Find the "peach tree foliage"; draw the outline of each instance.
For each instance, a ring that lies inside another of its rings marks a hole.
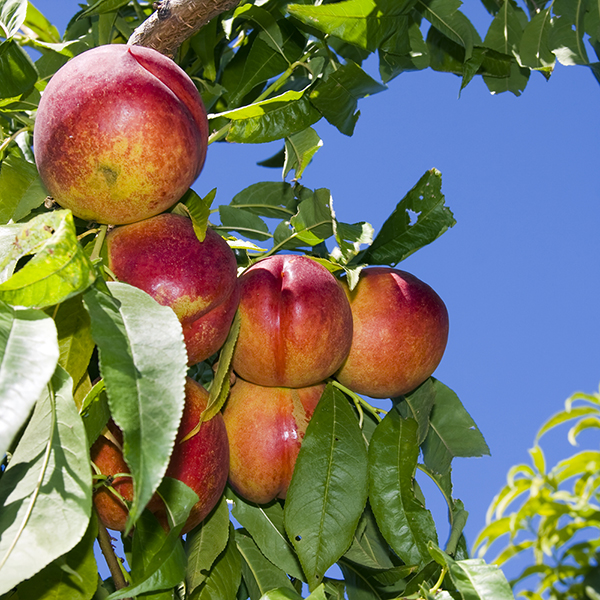
[[[600,393],[588,394],[579,392],[567,399],[564,410],[553,415],[542,425],[529,452],[531,464],[516,464],[508,474],[506,486],[497,494],[488,510],[487,524],[475,541],[475,551],[482,557],[494,549],[494,564],[502,565],[517,557],[526,565],[511,583],[524,597],[537,600],[548,597],[554,600],[597,600],[600,596],[600,568],[598,561],[600,518],[600,456],[597,431],[600,427]],[[584,446],[575,453],[549,467],[541,442],[543,436],[557,434],[554,430],[568,423],[572,424],[566,435],[571,446]]]
[[[261,164],[282,170],[280,179],[268,175],[212,210],[215,191],[202,198],[190,190],[172,210],[190,215],[200,236],[207,224],[229,239],[242,269],[263,256],[283,251],[307,254],[353,284],[364,265],[396,265],[456,224],[441,191],[441,174],[434,169],[423,174],[376,233],[367,222],[349,224],[337,221],[328,189],[307,190],[299,180],[322,143],[313,126],[323,118],[350,136],[359,118],[358,101],[383,90],[399,74],[425,68],[458,74],[461,88],[480,75],[492,92],[522,93],[533,70],[549,78],[555,63],[587,65],[597,77],[600,71],[585,47],[597,48],[600,19],[597,2],[483,0],[491,19],[484,37],[478,33],[455,0],[386,0],[210,2],[178,0],[156,6],[141,0],[92,0],[71,19],[64,36],[27,0],[0,0],[0,459],[0,599],[74,599],[104,598],[293,600],[310,594],[311,599],[509,599],[513,595],[500,570],[478,558],[469,558],[463,531],[468,512],[452,494],[451,465],[455,457],[487,454],[487,443],[453,391],[433,377],[405,397],[391,399],[386,413],[330,381],[309,425],[286,501],[260,506],[246,502],[228,489],[211,515],[182,541],[178,533],[197,497],[187,486],[164,477],[183,406],[183,384],[187,370],[180,325],[174,313],[132,286],[107,282],[103,251],[104,231],[51,204],[37,173],[31,141],[36,109],[46,83],[65,62],[92,46],[129,41],[151,45],[173,57],[198,86],[210,116],[211,142],[261,143],[281,140],[281,151]],[[89,448],[112,415],[122,427],[135,489],[129,520],[130,535],[123,536],[126,566],[116,556],[92,509],[92,490],[101,483],[89,462]],[[221,353],[189,371],[211,390],[205,419],[220,411],[227,395],[231,356],[236,336],[235,325]],[[417,468],[432,478],[447,501],[451,527],[448,541],[441,541],[414,476]],[[173,527],[168,536],[144,508],[157,489],[170,507]],[[113,576],[100,580],[93,546],[98,537]],[[372,54],[378,55],[379,75],[367,74],[362,64]],[[327,574],[334,563],[341,567],[342,579]]]

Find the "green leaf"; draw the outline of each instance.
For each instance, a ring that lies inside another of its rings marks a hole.
[[[130,510],[127,528],[131,528],[154,493],[167,467],[184,406],[184,386],[187,369],[187,357],[180,323],[172,309],[160,305],[146,293],[128,284],[114,282],[108,285],[113,296],[97,287],[90,288],[84,295],[84,302],[91,317],[92,335],[98,347],[101,373],[105,382],[110,408],[115,422],[124,433],[123,453],[133,477],[134,497]]]
[[[540,70],[550,73],[554,67],[555,57],[549,46],[549,36],[552,25],[552,20],[550,8],[547,8],[536,13],[526,27],[521,38],[520,55],[522,64],[536,70]]]
[[[271,590],[264,594],[259,600],[302,600],[302,596],[301,596],[295,591],[293,591],[288,588],[280,588]],[[308,598],[314,598],[314,600],[327,600],[327,598],[322,596],[317,597],[312,594]]]
[[[287,588],[293,592],[295,589],[284,571],[277,567],[263,555],[254,541],[248,534],[238,529],[235,536],[237,546],[242,558],[242,572],[245,584],[250,596],[251,600],[258,600],[267,592],[274,589]]]
[[[278,24],[273,15],[268,11],[258,6],[247,4],[237,8],[233,14],[233,18],[242,17],[255,22],[266,34],[263,38],[267,43],[274,50],[284,55],[283,46],[284,45],[283,36]]]
[[[105,14],[117,11],[120,8],[128,4],[129,0],[98,0],[81,12],[78,16],[80,19],[88,16]]]
[[[84,428],[73,401],[71,378],[58,366],[45,394],[40,398],[30,421],[0,482],[0,595],[5,593],[75,547],[83,537],[88,527],[92,502],[92,481],[88,446]]]
[[[308,580],[310,589],[314,589],[322,580],[325,571],[341,557],[351,544],[353,535],[365,505],[367,496],[367,451],[356,417],[344,394],[329,383],[308,426],[298,457],[286,501],[284,513],[285,528],[297,552]]]
[[[437,540],[435,525],[431,514],[416,497],[413,484],[419,452],[417,440],[418,423],[412,419],[403,419],[397,411],[392,408],[377,427],[369,445],[369,494],[370,502],[381,533],[405,564],[416,564],[422,567],[429,562],[428,542]]]
[[[93,597],[98,585],[98,569],[95,557],[94,548],[98,529],[96,516],[93,511],[87,531],[81,541],[70,551],[51,563],[31,578],[18,585],[18,593],[23,598],[29,598],[37,600],[88,600]]]
[[[348,264],[359,254],[362,245],[369,245],[373,242],[374,230],[371,224],[366,222],[362,222],[353,224],[341,223],[334,218],[333,223],[334,233],[338,246],[332,250],[331,255],[338,265],[344,268],[350,290],[353,290],[358,280],[359,270],[358,273],[355,266],[347,268]],[[332,205],[332,215],[335,217]]]
[[[394,266],[414,252],[432,242],[456,223],[452,213],[445,203],[445,198],[441,191],[441,173],[433,168],[423,175],[419,181],[401,201],[383,225],[372,244],[365,252],[361,261],[369,264],[390,265]],[[411,213],[418,215],[416,221],[411,224]]]
[[[481,41],[477,32],[467,17],[457,9],[463,3],[459,0],[418,0],[415,7],[432,25],[451,40],[465,49],[465,59],[468,60],[471,56],[475,44]]]
[[[83,304],[81,296],[75,296],[60,304],[53,312],[58,335],[58,342],[60,351],[59,364],[68,372],[76,386],[87,373],[87,370],[95,345],[91,335],[91,324],[89,315]]]
[[[10,154],[2,163],[0,171],[0,196],[3,200],[0,206],[0,223],[5,224],[10,220],[19,221],[43,203],[48,194],[44,187],[34,164],[16,155]]]
[[[263,241],[270,239],[272,236],[269,232],[269,228],[261,218],[255,214],[242,208],[235,207],[228,205],[219,205],[219,212],[221,224],[219,228],[229,232],[234,231],[248,238]]]
[[[283,507],[277,501],[273,502],[267,505],[260,505],[246,501],[230,490],[229,495],[233,500],[232,515],[250,534],[263,554],[274,564],[297,579],[304,580],[305,577],[295,551],[285,532]]]
[[[56,28],[48,20],[31,2],[27,2],[26,18],[25,25],[30,29],[36,33],[38,37],[38,41],[49,43],[56,43],[60,42],[61,38],[60,34]]]
[[[417,440],[419,446],[425,439],[429,430],[429,420],[431,412],[435,403],[436,391],[435,385],[432,378],[428,378],[423,384],[402,398],[397,407],[401,415],[405,418],[412,418],[418,423]]]
[[[136,523],[133,539],[132,566],[131,574],[132,582],[130,586],[110,595],[107,600],[115,600],[153,591],[170,589],[179,584],[185,577],[186,559],[180,535],[192,508],[198,501],[198,495],[184,483],[176,479],[165,477],[157,491],[165,503],[169,512],[171,529],[167,534],[152,513],[144,511]]]
[[[581,407],[576,407],[569,410],[562,411],[554,415],[544,423],[538,432],[535,439],[535,443],[539,442],[540,438],[546,433],[552,429],[564,423],[574,419],[596,414],[598,414],[598,410],[596,407],[586,406],[579,406]]]
[[[385,2],[374,0],[346,0],[338,3],[315,6],[299,4],[291,4],[287,6],[287,11],[294,17],[302,22],[323,32],[366,50],[373,51],[390,35],[394,32],[403,13],[408,12],[414,3],[405,1]]]
[[[390,552],[389,547],[378,527],[374,516],[369,504],[367,504],[354,534],[352,543],[350,547],[343,556],[344,559],[361,566],[369,569],[380,570],[387,570],[395,567],[390,558]]]
[[[214,563],[206,580],[198,587],[194,591],[190,596],[190,600],[236,600],[238,590],[241,580],[241,558],[235,542],[235,532],[232,524],[230,523],[230,528],[228,542],[225,549]]]
[[[489,453],[489,449],[481,433],[455,393],[449,388],[432,377],[435,389],[435,403],[431,413],[429,432],[422,446],[424,461],[426,465],[436,472],[443,474],[449,470],[452,459],[457,456],[466,457],[482,456]]]
[[[36,82],[38,78],[38,74],[36,68],[28,54],[14,40],[10,39],[0,43],[0,78],[2,82],[0,89],[0,99],[5,98],[14,98],[28,91]]]
[[[96,440],[101,433],[111,417],[105,383],[104,380],[100,380],[93,386],[84,399],[80,412],[86,431],[90,447]]]
[[[21,26],[24,22],[26,17],[28,4],[27,0],[0,0],[0,26],[4,32],[4,37],[9,38],[13,37],[18,31]]]
[[[204,198],[200,197],[194,190],[189,189],[181,200],[185,208],[183,213],[191,219],[196,236],[200,242],[204,241],[208,224],[208,220],[210,215],[210,207],[216,195],[216,188],[213,188]],[[179,210],[173,210],[172,212],[179,212]]]
[[[347,63],[332,71],[324,78],[320,80],[310,94],[310,101],[330,123],[337,127],[339,131],[349,136],[353,135],[354,128],[360,114],[357,110],[358,100],[367,96],[386,90],[387,86],[379,83],[372,78],[360,67],[352,61],[348,61]]]
[[[216,559],[225,549],[229,536],[229,513],[226,500],[223,496],[218,504],[204,521],[186,535],[185,549],[187,557],[186,578],[187,589],[190,593],[205,581]]]
[[[294,180],[299,180],[303,173],[315,154],[323,144],[321,139],[314,129],[309,128],[285,138],[285,162],[283,168],[283,179],[293,168],[295,172]]]
[[[94,267],[78,242],[72,214],[67,209],[42,214],[28,222],[23,224],[14,241],[12,252],[3,262],[0,269],[4,269],[15,260],[30,254],[35,255],[25,266],[0,285],[0,300],[17,305],[42,308],[62,302],[88,288],[96,278]]]
[[[236,312],[226,340],[220,351],[218,364],[210,390],[208,402],[201,416],[202,423],[211,419],[220,412],[228,396],[230,387],[231,365],[232,358],[240,329],[240,317],[239,312]]]
[[[34,405],[45,389],[55,370],[59,355],[54,322],[42,312],[30,309],[17,309],[0,302],[0,413],[3,417],[0,421],[0,457],[3,458],[14,438],[25,423]]]
[[[234,207],[239,207],[245,210],[264,217],[279,219],[289,218],[295,214],[297,204],[292,187],[289,183],[283,182],[259,182],[251,185],[235,195],[230,204]]]
[[[487,565],[483,559],[469,559],[456,561],[432,543],[430,549],[431,556],[441,565],[446,566],[453,583],[464,598],[470,600],[486,600],[490,599],[499,600],[514,600],[514,595],[502,571],[496,565]]]
[[[290,223],[294,229],[299,240],[306,244],[313,246],[317,245],[333,235],[333,216],[331,206],[331,194],[329,190],[324,188],[318,189],[313,192],[305,188],[302,194],[297,213],[290,219]]]
[[[303,91],[298,91],[289,90],[278,96],[241,108],[211,116],[211,118],[224,117],[232,121],[226,137],[227,141],[241,143],[263,143],[281,139],[303,130],[315,123],[321,118],[321,114],[311,103]]]

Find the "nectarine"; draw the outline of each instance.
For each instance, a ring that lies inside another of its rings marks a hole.
[[[63,66],[52,78],[43,93],[34,128],[34,150],[39,173],[50,194],[62,207],[70,209],[78,217],[103,223],[120,224],[134,222],[164,212],[180,198],[199,175],[205,160],[208,137],[208,122],[201,98],[191,79],[175,62],[150,48],[116,44],[97,47],[78,55]]]
[[[293,472],[296,460],[308,423],[325,388],[325,383],[298,389],[258,386],[237,378],[228,398],[223,415],[230,442],[230,465],[229,480],[232,487],[237,493],[249,501],[264,504],[276,498],[285,498]]]
[[[181,534],[191,530],[205,518],[216,504],[221,496],[227,481],[229,466],[229,446],[222,414],[218,413],[212,419],[203,423],[198,433],[186,441],[182,441],[197,425],[208,400],[208,392],[194,380],[187,378],[185,387],[186,397],[184,411],[167,471],[166,476],[182,481],[198,494],[199,500],[192,509]],[[126,505],[105,486],[101,486],[94,494],[94,502],[101,521],[110,529],[124,531],[128,514]],[[91,457],[102,474],[109,476],[130,473],[120,448],[104,436],[100,436],[92,446]],[[131,502],[133,495],[133,486],[130,477],[117,477],[112,485],[125,501]],[[155,494],[146,508],[152,511],[164,528],[168,528],[166,509],[161,499]],[[120,431],[113,426],[114,438],[120,442]]]
[[[434,372],[442,358],[447,343],[449,327],[448,313],[445,304],[431,287],[411,274],[400,270],[383,267],[374,267],[362,270],[357,286],[352,292],[346,287],[352,310],[354,329],[352,344],[348,357],[337,374],[338,381],[355,392],[376,398],[394,397],[410,392],[424,381]]]
[[[289,255],[275,255],[258,262],[244,272],[240,278],[241,292],[239,309],[241,319],[240,331],[233,357],[233,368],[242,378],[258,385],[292,387],[307,387],[323,381],[340,367],[349,350],[352,337],[352,317],[349,303],[340,284],[325,267],[305,256]]]
[[[145,291],[161,304],[172,308],[182,324],[188,355],[188,364],[195,364],[214,354],[224,343],[237,308],[239,296],[237,277],[237,265],[234,253],[220,236],[208,227],[203,243],[199,241],[194,231],[191,220],[183,216],[165,213],[143,221],[115,228],[107,236],[109,267],[118,279]]]

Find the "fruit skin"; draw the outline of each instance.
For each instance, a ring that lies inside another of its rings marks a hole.
[[[241,292],[239,309],[241,320],[240,331],[233,357],[233,369],[244,379],[263,386],[306,387],[323,381],[340,367],[349,350],[352,337],[352,317],[349,303],[340,285],[326,268],[306,256],[286,255],[275,255],[257,263],[244,272],[240,278]]]
[[[54,75],[43,93],[37,114],[34,132],[34,147],[37,167],[45,186],[56,201],[82,219],[114,224],[130,223],[155,215],[169,208],[180,198],[199,175],[205,161],[208,138],[208,122],[201,98],[191,79],[175,62],[150,48],[113,44],[91,49],[73,58]]]
[[[228,398],[223,415],[230,442],[230,463],[229,482],[233,489],[246,500],[260,504],[265,504],[276,498],[285,499],[297,457],[308,423],[325,388],[325,384],[296,389],[258,386],[238,378]]]
[[[181,441],[199,423],[200,415],[207,405],[208,393],[201,385],[187,377],[185,388],[186,397],[184,411],[169,464],[165,475],[183,482],[198,494],[199,500],[193,507],[181,533],[182,535],[191,530],[205,518],[220,499],[227,481],[229,466],[229,445],[222,413],[203,423],[198,433],[185,442]],[[94,501],[99,517],[107,528],[119,531],[124,531],[128,513],[126,507],[105,487],[100,487],[94,494]],[[114,475],[118,473],[129,473],[129,469],[123,458],[120,448],[104,436],[100,436],[93,444],[91,450],[91,458],[104,475]],[[164,504],[156,493],[146,507],[153,513],[164,528],[168,530],[168,521]],[[128,502],[133,499],[133,485],[130,477],[116,478],[113,486]],[[110,428],[117,441],[121,442],[121,433],[113,424]]]
[[[339,382],[357,393],[376,398],[388,398],[405,394],[416,388],[432,374],[441,360],[447,343],[449,327],[448,313],[445,304],[431,287],[411,274],[400,270],[383,267],[374,267],[362,270],[357,287],[351,292],[345,287],[352,308],[354,331],[351,350],[344,364],[336,376]]]
[[[165,213],[143,221],[115,228],[107,236],[108,267],[120,281],[130,284],[145,291],[161,304],[172,308],[182,324],[188,356],[188,364],[192,365],[204,360],[219,350],[225,341],[237,308],[239,297],[237,274],[237,265],[234,253],[219,235],[208,227],[203,243],[196,237],[191,220],[186,217],[169,213]]]

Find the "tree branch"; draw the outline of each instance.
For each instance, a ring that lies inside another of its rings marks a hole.
[[[129,39],[128,44],[150,47],[170,57],[174,56],[180,45],[214,17],[236,6],[240,0],[163,0],[157,3],[158,9],[136,29]]]

